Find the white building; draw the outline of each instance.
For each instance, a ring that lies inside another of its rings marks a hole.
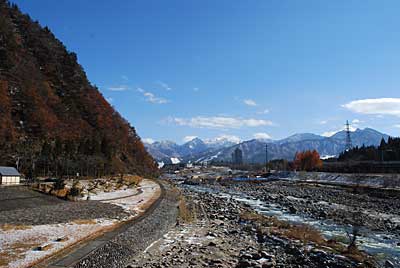
[[[0,185],[16,185],[20,184],[21,174],[13,167],[8,167],[0,166]]]

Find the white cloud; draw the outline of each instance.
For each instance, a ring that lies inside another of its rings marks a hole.
[[[258,112],[258,114],[268,114],[270,112],[269,109],[265,109],[262,111]]]
[[[130,89],[130,87],[126,85],[121,85],[117,86],[114,86],[107,88],[111,91],[126,91]]]
[[[193,140],[197,138],[197,136],[186,136],[183,138],[183,142],[185,142],[185,143]]]
[[[179,118],[169,117],[166,122],[182,126],[187,126],[195,128],[200,128],[223,129],[236,129],[244,127],[252,127],[269,126],[274,124],[271,121],[259,119],[247,118],[242,118],[219,116],[208,117],[202,116],[199,116],[191,118]]]
[[[127,81],[125,82],[129,81],[129,77],[125,75],[121,75],[122,80]]]
[[[256,139],[271,139],[271,136],[269,134],[265,133],[256,133],[252,136]]]
[[[137,91],[141,93],[142,93],[146,100],[147,101],[154,104],[164,104],[169,102],[168,100],[160,97],[156,97],[153,93],[145,91],[145,90],[141,88],[137,88]]]
[[[362,114],[383,115],[387,115],[400,116],[400,98],[378,98],[374,99],[365,99],[352,101],[341,106],[353,112]]]
[[[400,124],[397,124],[393,126],[396,128],[400,128]]]
[[[327,120],[323,120],[319,122],[319,124],[324,125],[328,123],[328,121]]]
[[[196,87],[194,88],[193,89],[194,92],[198,92],[200,89]]]
[[[352,124],[358,124],[362,122],[358,119],[353,119],[352,122]]]
[[[257,106],[257,104],[254,100],[250,99],[247,99],[243,100],[243,103],[248,106]]]
[[[141,140],[145,143],[152,144],[155,142],[152,138],[151,138],[145,138]]]
[[[206,143],[210,143],[219,142],[227,141],[232,142],[237,144],[241,142],[241,140],[238,136],[225,134],[222,134],[214,138],[205,140]]]
[[[172,89],[168,84],[161,81],[158,81],[157,84],[161,86],[163,88],[168,91],[172,90]]]

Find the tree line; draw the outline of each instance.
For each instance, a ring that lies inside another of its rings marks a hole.
[[[379,146],[364,146],[359,147],[357,146],[349,150],[345,151],[339,155],[338,161],[346,161],[350,160],[357,161],[400,161],[400,138],[389,137],[387,141],[382,138]]]

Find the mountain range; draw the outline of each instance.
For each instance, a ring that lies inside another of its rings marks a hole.
[[[308,133],[304,133],[296,134],[280,140],[272,140],[254,139],[237,143],[232,142],[225,140],[212,143],[196,138],[184,144],[180,145],[170,141],[165,141],[157,142],[150,144],[145,142],[145,146],[149,152],[157,161],[165,163],[192,162],[200,162],[219,161],[230,162],[232,153],[236,148],[240,148],[243,153],[243,160],[247,163],[263,163],[266,159],[266,146],[268,143],[268,156],[269,160],[276,159],[285,159],[292,160],[297,152],[307,150],[317,150],[320,154],[322,158],[327,158],[337,156],[344,151],[346,143],[346,131],[340,131],[329,137]],[[350,133],[353,146],[372,145],[378,145],[383,137],[386,141],[389,136],[373,129],[369,128],[358,129]]]

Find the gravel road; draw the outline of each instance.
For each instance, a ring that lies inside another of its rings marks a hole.
[[[178,213],[177,206],[177,196],[170,191],[170,186],[164,182],[163,184],[166,189],[166,193],[160,202],[150,214],[139,221],[110,241],[103,246],[95,250],[86,257],[78,262],[74,267],[77,268],[100,267],[105,268],[112,268],[125,267],[129,261],[131,259],[144,250],[154,241],[158,239],[167,232],[170,227],[175,225]]]

